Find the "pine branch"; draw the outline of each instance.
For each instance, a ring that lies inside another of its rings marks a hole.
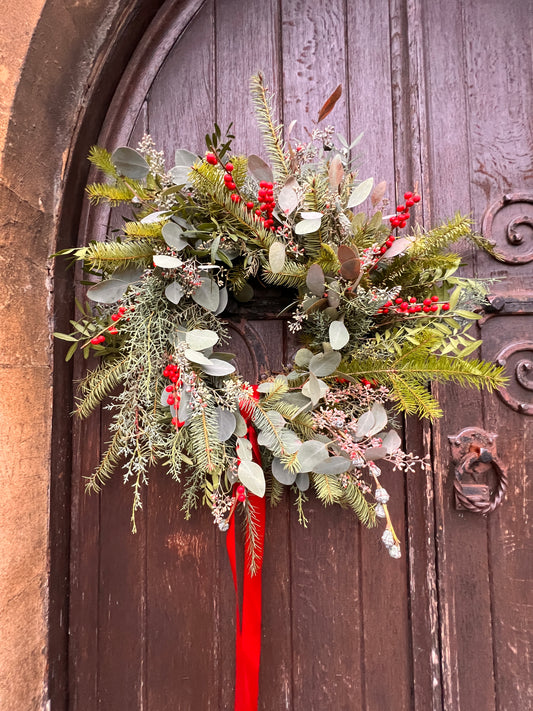
[[[90,148],[88,159],[93,165],[108,176],[116,180],[119,177],[115,166],[112,161],[110,152],[96,145]]]
[[[123,232],[130,237],[150,237],[154,238],[161,237],[163,223],[159,222],[153,223],[145,223],[133,221],[124,222]]]
[[[87,418],[98,406],[116,387],[122,383],[128,367],[128,361],[126,357],[120,360],[112,359],[103,362],[93,370],[89,372],[81,382],[79,386],[79,390],[85,397],[79,400],[74,413],[82,419]]]
[[[103,485],[108,481],[117,465],[121,456],[124,445],[121,431],[116,431],[99,465],[93,473],[93,474],[86,478],[85,488],[86,492],[90,492],[99,493]]]
[[[108,202],[112,206],[116,206],[126,202],[130,203],[134,196],[134,192],[126,185],[122,183],[118,184],[93,183],[86,186],[86,191],[92,204],[99,204],[102,200]]]
[[[250,87],[251,95],[255,110],[257,121],[263,137],[265,147],[271,159],[275,182],[281,185],[285,183],[290,174],[289,167],[285,157],[285,149],[282,138],[283,125],[275,125],[272,118],[273,112],[271,105],[271,96],[265,87],[262,74],[259,73],[251,78]]]
[[[306,266],[292,261],[286,260],[285,264],[281,272],[273,273],[268,263],[263,266],[262,274],[265,281],[268,284],[284,286],[288,288],[297,288],[305,283],[307,271]]]
[[[349,506],[356,514],[362,524],[368,527],[372,527],[376,525],[375,507],[368,502],[362,492],[356,484],[350,481],[344,490],[344,494],[340,503]]]
[[[123,242],[93,242],[88,247],[78,250],[76,257],[84,260],[90,269],[102,270],[108,273],[114,272],[118,269],[134,266],[148,267],[152,265],[154,250],[153,244],[146,240]]]

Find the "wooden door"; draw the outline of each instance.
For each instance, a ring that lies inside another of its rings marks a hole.
[[[138,141],[146,130],[169,157],[177,147],[204,152],[203,137],[215,120],[224,128],[234,120],[237,150],[260,152],[260,141],[248,98],[248,77],[261,68],[278,97],[281,120],[308,126],[326,96],[340,83],[345,92],[330,119],[340,133],[354,137],[364,130],[359,174],[386,181],[400,193],[417,183],[424,199],[423,221],[429,225],[459,209],[472,213],[479,226],[485,211],[507,195],[514,195],[488,224],[509,261],[498,263],[485,256],[464,255],[477,274],[504,278],[492,286],[502,308],[482,321],[485,359],[505,352],[511,377],[507,400],[447,389],[440,394],[447,415],[432,430],[410,421],[406,429],[407,449],[433,451],[434,475],[385,473],[392,513],[405,543],[402,561],[393,561],[382,549],[377,532],[362,530],[349,512],[308,503],[309,528],[301,527],[290,497],[267,512],[260,709],[333,711],[526,710],[532,702],[529,667],[531,636],[527,629],[532,569],[528,549],[526,457],[531,443],[531,369],[532,357],[531,218],[516,222],[516,217],[531,215],[531,67],[528,63],[528,1],[424,3],[403,0],[317,1],[200,0],[164,6],[132,59],[103,126],[100,142],[109,147]],[[234,662],[234,596],[223,536],[205,510],[183,522],[178,487],[160,471],[153,471],[135,537],[130,532],[128,493],[118,474],[98,497],[84,497],[82,477],[94,468],[107,436],[105,412],[76,428],[72,506],[70,637],[70,707],[75,711],[232,709]],[[512,477],[506,501],[490,516],[455,511],[448,439],[468,425],[499,433],[498,450]],[[290,359],[291,347],[284,325],[273,313],[241,312],[230,322],[240,370],[255,381],[263,370],[277,370]],[[82,220],[81,239],[104,235],[114,216],[93,209]],[[506,221],[514,220],[518,238],[506,239]]]

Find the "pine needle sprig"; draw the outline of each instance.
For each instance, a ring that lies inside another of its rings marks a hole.
[[[124,358],[118,359],[114,357],[104,361],[93,370],[88,372],[84,379],[80,382],[78,390],[84,397],[77,402],[75,414],[82,419],[87,418],[102,402],[111,392],[123,382],[128,369],[128,359]]]
[[[88,159],[95,167],[109,177],[118,180],[119,176],[115,166],[112,160],[111,153],[100,146],[94,145],[89,149]]]
[[[275,124],[272,117],[273,113],[271,102],[271,96],[265,87],[263,75],[260,73],[251,77],[250,85],[251,95],[255,110],[258,125],[261,131],[266,150],[271,160],[275,181],[282,186],[286,181],[290,174],[289,166],[285,154],[285,147],[282,138],[283,126]]]
[[[83,260],[88,268],[92,270],[100,270],[110,274],[117,270],[133,266],[144,267],[151,267],[155,250],[152,241],[141,239],[136,241],[118,242],[92,242],[88,247],[80,249],[76,254],[77,258]]]

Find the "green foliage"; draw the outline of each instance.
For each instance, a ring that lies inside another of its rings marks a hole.
[[[84,261],[86,267],[92,270],[100,270],[107,273],[112,273],[119,269],[127,268],[132,266],[147,267],[151,266],[155,250],[152,242],[145,239],[140,239],[135,241],[119,242],[92,242],[88,247],[78,250],[77,258]]]
[[[252,100],[254,105],[257,121],[262,134],[265,147],[271,160],[274,176],[277,183],[283,185],[290,174],[289,168],[285,156],[285,148],[282,137],[283,127],[275,124],[272,117],[273,113],[271,102],[271,97],[265,86],[262,74],[259,73],[251,78],[250,84]]]

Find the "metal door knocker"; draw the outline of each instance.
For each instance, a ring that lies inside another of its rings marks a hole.
[[[463,430],[455,436],[449,436],[452,458],[455,467],[454,488],[456,509],[470,511],[484,514],[493,511],[501,502],[506,491],[508,482],[507,473],[496,453],[495,435],[478,428],[472,427]]]

